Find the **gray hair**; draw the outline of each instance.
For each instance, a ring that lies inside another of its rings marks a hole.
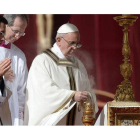
[[[22,18],[21,19],[26,21],[28,25],[29,21],[29,18],[27,14],[4,14],[3,18],[4,17],[8,22],[8,25],[11,26],[13,26],[14,21],[16,17]]]
[[[55,40],[56,39],[59,37],[63,37],[68,33],[57,33],[56,36]]]

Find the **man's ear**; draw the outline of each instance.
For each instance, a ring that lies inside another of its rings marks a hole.
[[[59,38],[58,36],[56,39],[57,42],[60,42],[61,40],[60,36]]]
[[[60,45],[61,39],[62,38],[58,37],[57,36],[56,41],[58,45],[59,47]]]

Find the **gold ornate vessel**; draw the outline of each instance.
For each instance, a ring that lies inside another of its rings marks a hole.
[[[82,120],[83,124],[87,126],[92,125],[95,123],[95,119],[93,115],[94,115],[95,110],[95,106],[89,101],[85,102],[84,103],[84,110]]]

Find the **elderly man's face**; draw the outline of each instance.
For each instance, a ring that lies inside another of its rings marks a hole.
[[[21,37],[20,33],[24,33],[27,26],[27,24],[26,20],[22,20],[21,18],[17,17],[16,17],[14,21],[13,26],[8,26],[7,24],[6,29],[5,38],[8,42],[12,43],[16,41]],[[17,32],[19,33],[16,33]]]
[[[6,27],[4,23],[2,21],[0,24],[0,42],[1,44],[4,39],[5,27]]]
[[[73,33],[69,33],[65,35],[66,36],[59,38],[61,37],[57,38],[57,43],[60,48],[61,51],[66,58],[70,58],[73,52],[73,51],[77,49],[77,47],[73,45],[69,45],[72,44],[78,44],[80,40],[80,37],[79,32],[71,32]]]

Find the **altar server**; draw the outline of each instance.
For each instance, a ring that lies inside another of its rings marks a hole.
[[[26,58],[23,52],[15,45],[13,43],[19,39],[21,37],[25,35],[25,30],[28,24],[28,16],[23,14],[19,15],[20,14],[5,14],[4,16],[8,23],[6,26],[5,41],[3,41],[0,45],[0,61],[4,60],[6,58],[10,58],[12,63],[11,62],[11,67],[9,71],[4,75],[5,91],[4,96],[6,96],[8,100],[8,104],[7,109],[6,109],[2,112],[3,120],[2,118],[3,125],[23,125],[24,103],[25,105],[25,90],[27,77],[28,73],[26,61]],[[8,112],[9,110],[10,114],[10,117],[8,117],[12,120],[7,122],[3,119],[5,119],[4,114],[6,117],[6,111]]]

